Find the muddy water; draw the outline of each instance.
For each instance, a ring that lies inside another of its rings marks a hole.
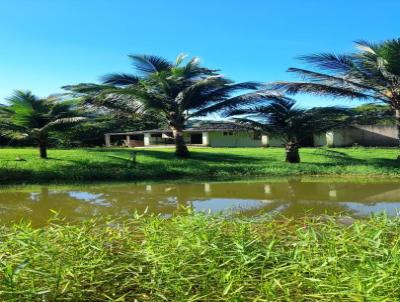
[[[142,212],[147,208],[148,212],[172,215],[181,207],[190,207],[197,211],[208,211],[212,212],[229,211],[240,212],[248,216],[258,215],[262,213],[279,214],[290,216],[300,216],[307,212],[314,215],[325,214],[344,213],[356,217],[362,217],[371,213],[384,211],[391,215],[396,215],[400,207],[400,181],[368,180],[353,179],[345,182],[333,179],[282,179],[242,182],[179,183],[117,184],[96,184],[80,186],[72,186],[0,187],[0,221],[5,223],[22,219],[30,220],[36,225],[42,225],[53,215],[52,210],[58,212],[68,221],[80,220],[95,216],[117,215],[118,216],[129,215],[135,211]]]

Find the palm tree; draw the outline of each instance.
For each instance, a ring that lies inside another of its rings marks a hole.
[[[201,67],[198,58],[193,58],[187,61],[184,55],[179,55],[173,63],[161,57],[149,55],[130,55],[136,74],[111,74],[104,77],[102,85],[92,84],[82,84],[63,87],[66,89],[85,97],[86,103],[96,106],[127,112],[142,112],[150,110],[155,110],[163,115],[167,121],[175,139],[176,153],[177,157],[188,157],[189,153],[183,137],[183,131],[188,120],[194,117],[204,116],[210,113],[219,111],[225,108],[231,108],[254,102],[267,97],[275,98],[274,94],[269,96],[268,92],[253,91],[240,94],[240,92],[248,90],[255,90],[259,87],[259,83],[251,82],[235,83],[219,74],[214,70]]]
[[[328,53],[323,53],[304,56],[299,58],[314,67],[314,70],[295,68],[289,68],[289,72],[295,73],[305,80],[298,82],[278,82],[272,84],[272,88],[280,89],[289,94],[303,93],[353,99],[370,100],[387,104],[395,111],[396,124],[398,131],[398,141],[400,146],[400,39],[393,39],[376,44],[363,41],[359,41],[355,42],[358,51],[355,53],[339,55]]]
[[[292,163],[296,163],[300,162],[299,149],[303,141],[311,136],[325,133],[327,131],[349,123],[350,121],[350,110],[337,107],[326,107],[307,109],[296,106],[296,102],[292,99],[285,97],[281,97],[270,101],[268,104],[260,106],[251,106],[245,109],[229,110],[225,112],[227,116],[235,117],[236,121],[255,130],[281,139],[285,147],[286,155],[286,162]]]
[[[1,110],[5,119],[1,126],[0,133],[3,135],[13,139],[33,138],[38,144],[40,152],[40,157],[46,159],[49,135],[49,130],[55,130],[56,126],[72,124],[84,120],[85,118],[76,114],[73,101],[62,101],[55,97],[51,97],[43,99],[39,98],[28,91],[22,91],[16,90],[12,96],[8,100],[9,106],[1,108]]]

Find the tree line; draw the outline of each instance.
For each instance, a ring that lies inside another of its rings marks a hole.
[[[400,140],[400,38],[373,44],[365,41],[355,41],[356,51],[348,54],[319,53],[300,57],[300,60],[311,66],[309,69],[289,68],[289,72],[297,74],[301,80],[267,83],[251,81],[238,83],[222,75],[220,71],[207,68],[201,65],[198,58],[188,58],[184,55],[179,55],[174,62],[155,55],[128,55],[135,71],[131,74],[113,73],[102,77],[101,83],[83,83],[64,86],[66,94],[40,98],[27,91],[16,91],[7,100],[7,104],[0,106],[0,132],[3,140],[7,139],[7,143],[15,143],[21,140],[37,144],[42,158],[47,158],[47,147],[57,141],[57,145],[71,146],[85,138],[86,145],[98,145],[103,133],[112,131],[137,130],[166,127],[172,131],[176,148],[176,157],[185,158],[191,156],[182,135],[188,120],[217,113],[253,130],[279,137],[285,145],[287,162],[300,162],[299,149],[302,141],[312,134],[317,134],[353,123],[396,123]],[[300,93],[311,94],[326,97],[363,100],[375,103],[353,108],[335,106],[306,109],[299,107],[291,96]]]

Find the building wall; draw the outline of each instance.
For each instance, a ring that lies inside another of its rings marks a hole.
[[[148,133],[144,135],[145,139],[144,138],[145,142],[144,145],[148,146],[149,145],[159,145],[174,144],[173,138],[165,134],[162,134],[161,137],[157,137],[153,136],[149,133]],[[184,131],[183,136],[184,140],[186,144],[190,144],[191,142],[191,133],[185,133]],[[147,144],[146,142],[147,139]]]
[[[314,146],[346,147],[356,144],[363,146],[398,146],[397,137],[397,128],[393,126],[367,125],[357,125],[354,126],[328,132],[325,134],[314,136]],[[202,134],[203,146],[220,147],[261,147],[265,146],[278,147],[283,147],[283,142],[278,138],[265,135],[255,139],[252,131],[247,131],[235,132],[231,135],[225,135],[220,131],[212,131],[210,132],[198,132]],[[152,137],[150,133],[144,133],[144,140],[135,141],[132,137],[126,140],[126,144],[130,146],[143,146],[162,144],[173,144],[173,140],[163,133],[162,137]],[[187,144],[191,144],[191,133],[184,133],[184,139]],[[111,146],[110,134],[105,135],[106,146]]]
[[[345,129],[345,134],[349,140],[364,146],[397,146],[397,128],[394,126],[368,125],[356,125],[358,126]]]
[[[202,132],[203,145],[213,147],[260,147],[265,146],[278,147],[282,147],[283,145],[282,141],[279,138],[263,135],[263,141],[261,138],[255,139],[252,131],[232,132],[232,135],[224,135],[224,132],[216,131],[210,132]],[[161,145],[169,143],[173,143],[169,138],[169,140],[165,137],[154,137],[149,134],[151,133],[144,133],[144,146],[155,145]],[[191,143],[191,133],[184,133],[183,136],[186,143],[189,144]]]
[[[271,147],[283,147],[284,145],[284,144],[280,138],[276,137],[274,137],[268,136],[268,146]]]
[[[329,138],[328,137],[328,133],[324,134],[318,135],[314,135],[314,146],[319,147],[323,146],[327,146]]]
[[[355,144],[363,146],[397,146],[397,128],[394,126],[368,125],[357,125],[354,126],[332,131],[326,133],[326,135],[314,136],[315,147],[316,146],[345,147],[355,145]]]
[[[262,145],[261,141],[261,137],[258,139],[254,139],[253,132],[241,131],[243,132],[233,132],[232,135],[226,135],[222,132],[208,132],[208,140],[209,146],[214,147],[261,147]]]

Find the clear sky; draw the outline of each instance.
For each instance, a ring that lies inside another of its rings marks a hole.
[[[178,54],[183,52],[193,56],[199,56],[207,67],[221,69],[224,74],[237,81],[254,80],[266,82],[294,78],[285,72],[288,67],[299,66],[295,56],[317,52],[348,52],[353,50],[352,41],[359,39],[379,41],[400,36],[399,0],[336,0],[332,1],[314,0],[122,0],[0,0],[0,101],[9,95],[13,89],[28,89],[41,96],[59,92],[62,85],[84,82],[97,82],[100,76],[110,72],[127,72],[131,71],[127,54],[134,53],[157,54],[172,59]],[[339,104],[335,101],[300,96],[301,104],[308,106],[315,106]]]

